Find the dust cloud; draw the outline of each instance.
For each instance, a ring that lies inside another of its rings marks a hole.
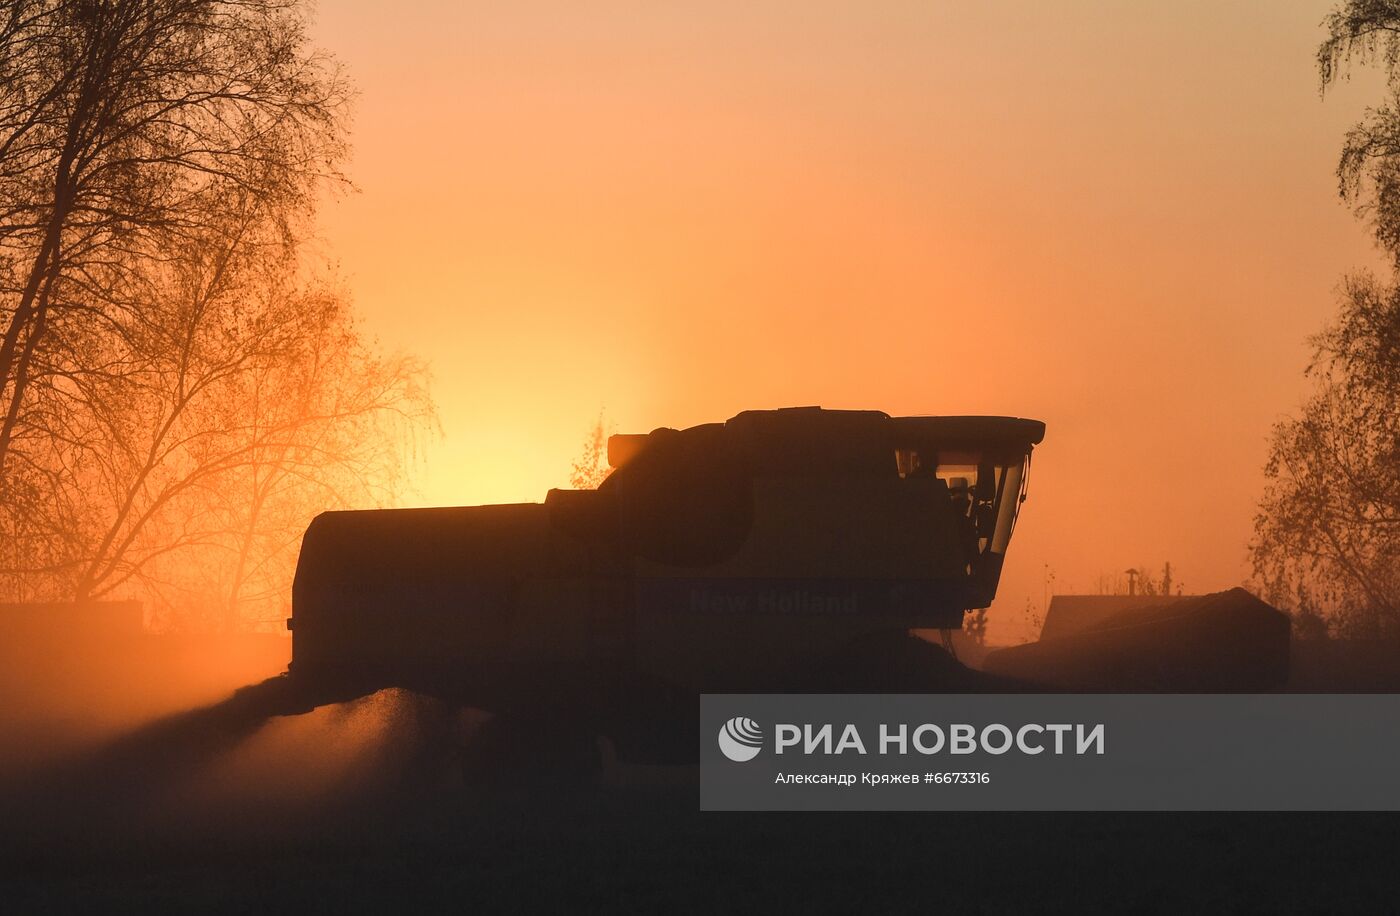
[[[362,820],[368,810],[401,806],[406,800],[453,792],[461,786],[460,749],[485,716],[400,690],[386,690],[358,700],[292,716],[271,715],[290,643],[279,636],[193,637],[151,635],[85,643],[66,634],[55,639],[6,643],[0,654],[0,812],[8,826],[8,854],[46,860],[46,851],[66,859],[78,848],[98,857],[126,853],[137,838],[177,844],[183,839],[284,837],[308,829],[333,832],[345,819]]]

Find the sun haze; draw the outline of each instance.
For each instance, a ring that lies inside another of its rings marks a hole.
[[[1027,600],[1040,601],[1052,571],[1055,591],[1092,591],[1099,575],[1169,559],[1189,592],[1240,583],[1270,425],[1304,395],[1305,338],[1329,316],[1339,275],[1374,258],[1365,229],[1337,199],[1333,170],[1342,135],[1373,92],[1350,84],[1321,100],[1312,60],[1329,2],[1128,4],[716,3],[703,5],[431,2],[396,6],[346,0],[320,7],[317,38],[343,60],[359,87],[352,175],[361,192],[327,206],[324,232],[370,328],[386,343],[432,360],[444,437],[426,453],[417,502],[431,505],[539,499],[567,473],[601,407],[622,432],[724,419],[743,409],[811,404],[912,414],[1010,414],[1049,424],[996,607],[991,637],[1017,638]]]

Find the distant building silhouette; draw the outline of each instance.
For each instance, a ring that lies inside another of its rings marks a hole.
[[[1120,614],[1130,615],[1134,612],[1158,608],[1197,596],[1169,595],[1135,595],[1052,595],[1040,635],[1041,640],[1071,635],[1093,628]]]
[[[1038,642],[994,650],[983,660],[983,671],[1058,690],[1098,692],[1249,692],[1278,689],[1288,683],[1291,635],[1290,618],[1243,588],[1199,596],[1054,596]]]

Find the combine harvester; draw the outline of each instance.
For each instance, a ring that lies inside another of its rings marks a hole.
[[[544,503],[453,508],[329,512],[316,517],[304,537],[293,589],[293,658],[288,674],[239,693],[231,702],[259,715],[296,713],[395,686],[489,712],[507,734],[546,736],[552,748],[571,733],[582,747],[606,736],[628,760],[694,760],[697,698],[701,692],[946,692],[1038,689],[1010,661],[1001,677],[970,670],[910,631],[960,629],[965,612],[992,604],[1026,485],[1031,453],[1045,433],[1040,421],[1000,417],[893,417],[881,412],[794,408],[744,412],[724,423],[611,437],[607,448],[614,471],[596,491],[551,490]]]
[[[856,690],[985,690],[1000,683],[954,663],[941,649],[909,634],[912,629],[960,629],[965,611],[991,605],[1024,491],[1031,452],[1045,432],[1039,421],[994,417],[891,417],[881,412],[798,408],[741,413],[727,422],[610,437],[607,456],[615,470],[596,491],[550,490],[544,503],[452,508],[328,512],[316,517],[305,534],[294,582],[292,610],[293,659],[288,674],[240,692],[234,703],[251,712],[286,715],[395,686],[489,712],[523,732],[558,734],[564,728],[610,738],[625,757],[654,760],[694,755],[696,699],[700,692]]]

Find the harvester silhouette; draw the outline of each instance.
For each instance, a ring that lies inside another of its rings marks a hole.
[[[882,412],[792,408],[741,413],[727,422],[610,437],[607,454],[614,471],[596,491],[551,490],[542,504],[327,512],[314,519],[304,537],[292,593],[293,659],[287,675],[244,695],[284,714],[397,686],[487,711],[531,734],[605,736],[630,757],[660,761],[693,754],[699,692],[912,689],[902,676],[937,648],[911,636],[909,630],[960,628],[966,611],[991,604],[1026,485],[1030,454],[1045,432],[1041,421],[999,417],[892,417]]]

